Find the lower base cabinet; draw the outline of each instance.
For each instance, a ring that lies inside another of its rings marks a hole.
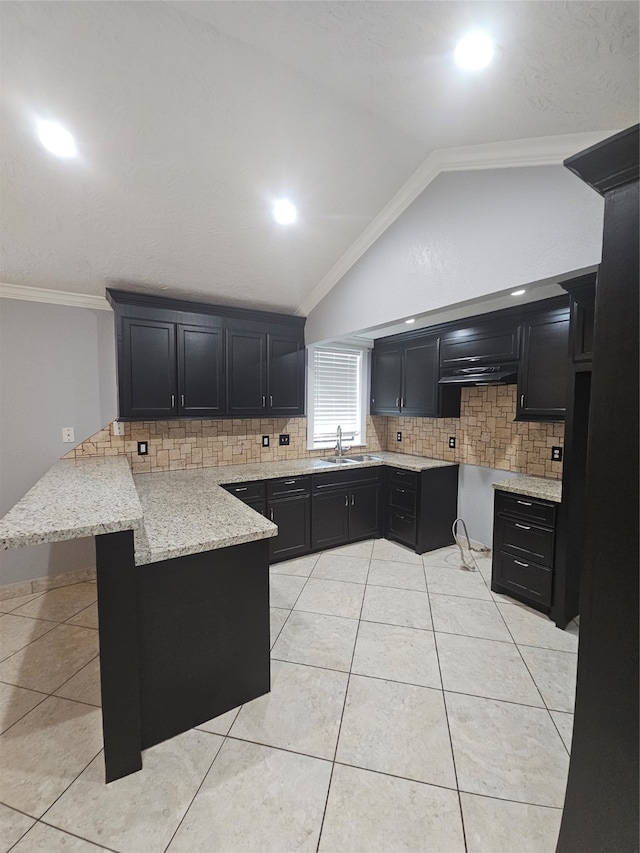
[[[491,591],[509,595],[547,614],[552,606],[555,545],[556,504],[519,494],[496,491],[495,500]]]
[[[270,562],[275,562],[303,555],[310,551],[310,535],[311,499],[308,494],[303,496],[296,496],[289,498],[275,499],[268,502],[267,517],[278,526],[278,535],[270,539]]]
[[[450,465],[417,472],[392,468],[387,470],[385,525],[384,536],[408,546],[420,554],[453,544],[452,526],[457,516],[458,486],[458,465]]]
[[[319,550],[366,538],[381,536],[380,514],[382,473],[380,468],[366,468],[312,475],[312,521],[311,544],[312,550]]]

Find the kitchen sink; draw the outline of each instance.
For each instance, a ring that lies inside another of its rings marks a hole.
[[[364,454],[366,455],[353,455],[346,457],[331,457],[325,458],[321,461],[336,465],[369,461],[376,461],[381,458],[377,456],[371,455]]]

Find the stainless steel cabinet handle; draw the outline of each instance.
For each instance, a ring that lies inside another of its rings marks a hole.
[[[352,493],[351,500],[351,506],[354,506],[355,504],[355,497]]]
[[[235,492],[243,492],[248,490],[248,487],[239,487],[234,489]]]
[[[402,396],[400,399],[400,407],[403,408],[404,406],[404,399]]]
[[[295,479],[293,480],[284,481],[284,484],[287,485],[295,484],[296,480]]]
[[[181,404],[183,408],[185,405],[185,396],[183,393],[181,396]]]
[[[405,517],[400,515],[397,515],[397,519],[398,518],[402,520],[405,520]]]
[[[272,406],[273,406],[273,397],[271,394],[269,397],[269,405]]]
[[[405,493],[405,490],[401,489],[396,490],[400,493]]]
[[[528,530],[532,529],[531,528],[530,526],[520,525],[522,524],[516,523],[515,522],[515,526],[521,529]]]
[[[171,397],[171,408],[173,408],[175,404],[175,395],[172,394]]]
[[[348,495],[345,495],[345,506],[348,506],[349,504],[349,500]]]
[[[274,513],[273,508],[270,508],[269,513],[270,511],[270,520],[274,521]]]
[[[525,395],[523,393],[520,398],[520,407],[523,408],[524,408]]]
[[[516,560],[514,560],[514,563],[522,567],[529,567],[529,564]]]
[[[266,405],[266,399],[265,395],[262,395],[262,407],[264,408]]]
[[[521,505],[530,507],[532,504],[531,502],[521,501],[522,500],[517,500],[516,502]]]

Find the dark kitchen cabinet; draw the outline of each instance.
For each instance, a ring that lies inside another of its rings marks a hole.
[[[538,609],[548,613],[552,604],[556,537],[556,522],[557,508],[554,502],[540,500],[528,496],[502,492],[498,490],[495,495],[492,574],[491,589],[495,592],[510,595]]]
[[[118,359],[119,417],[125,420],[275,416],[286,417],[304,414],[304,318],[203,304],[107,289],[107,297],[115,312]]]
[[[458,465],[450,465],[417,472],[396,468],[387,470],[384,530],[386,538],[401,542],[421,554],[453,543],[452,526],[457,516],[458,476]]]
[[[381,472],[379,468],[362,468],[322,474],[313,475],[312,498],[312,533],[311,542],[313,550],[331,547],[365,538],[379,537],[381,533],[381,516],[380,512],[381,492]]]
[[[310,494],[311,478],[306,476],[268,480],[266,485],[267,505],[267,517],[278,526],[278,535],[270,540],[270,563],[288,559],[308,553],[311,547],[311,501]]]
[[[264,516],[267,516],[266,505],[266,486],[264,481],[252,481],[248,482],[242,482],[225,485],[221,487]]]
[[[517,421],[563,421],[566,413],[567,383],[569,352],[569,310],[563,308],[538,315],[526,320],[523,325],[523,354],[518,373]]]
[[[121,331],[121,348],[122,356],[119,372],[119,397],[121,417],[137,418],[141,420],[171,417],[177,415],[176,326],[172,323],[142,319],[124,318]]]
[[[459,417],[460,394],[458,389],[441,388],[438,384],[439,372],[439,338],[432,336],[420,336],[398,342],[383,341],[374,347],[372,362],[371,412],[375,414],[432,417]]]
[[[231,328],[227,332],[227,413],[236,417],[269,415],[283,417],[304,415],[304,345],[301,338],[268,333],[239,330]]]
[[[506,364],[519,361],[520,328],[516,318],[500,319],[496,318],[486,322],[475,322],[471,325],[455,328],[443,334],[440,349],[440,368],[445,369],[474,367],[502,363]]]

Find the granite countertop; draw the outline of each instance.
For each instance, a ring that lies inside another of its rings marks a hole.
[[[59,460],[8,513],[0,519],[0,545],[1,549],[79,538],[131,529],[138,530],[142,523],[143,513],[127,458],[120,456],[113,457]]]
[[[278,527],[222,488],[221,484],[308,474],[384,464],[417,471],[458,464],[403,454],[380,452],[367,461],[336,465],[319,458],[247,464],[161,473],[132,475],[127,459],[122,456],[59,461],[0,521],[0,545],[2,549],[90,536],[130,529],[134,531],[135,561],[138,565],[275,536]]]
[[[502,491],[524,495],[530,497],[542,499],[560,503],[562,499],[562,484],[560,480],[541,477],[527,476],[523,476],[493,483],[493,488]]]

